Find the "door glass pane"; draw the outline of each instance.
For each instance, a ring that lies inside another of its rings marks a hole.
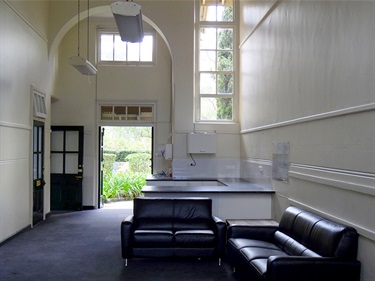
[[[37,162],[38,156],[39,155],[35,154],[33,156],[33,179],[37,179]]]
[[[42,158],[43,155],[40,152],[38,155],[38,167],[37,176],[39,179],[42,178],[42,168],[43,170],[42,163],[43,163]]]
[[[78,151],[79,149],[79,132],[75,131],[66,131],[66,151]]]
[[[51,151],[63,151],[64,135],[64,133],[60,131],[52,131],[51,140]]]
[[[51,173],[60,174],[64,173],[63,172],[63,154],[61,153],[51,153]]]
[[[39,127],[38,134],[39,138],[38,145],[39,143],[38,152],[41,152],[42,150],[42,146],[43,134],[42,134],[43,132],[42,127]]]
[[[67,155],[66,153],[65,172],[67,174],[77,174],[78,166],[78,153],[68,153]]]
[[[33,152],[36,152],[37,150],[37,143],[38,135],[37,133],[38,127],[34,126],[33,131]]]

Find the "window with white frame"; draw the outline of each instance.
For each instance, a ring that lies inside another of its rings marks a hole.
[[[155,33],[145,33],[144,38],[142,42],[138,43],[123,42],[118,32],[99,31],[99,51],[98,53],[99,57],[98,61],[105,62],[122,62],[128,64],[144,64],[148,65],[153,64],[155,60],[154,55]]]
[[[198,47],[197,57],[196,86],[197,98],[196,102],[197,110],[197,121],[207,122],[224,121],[233,121],[234,117],[233,108],[235,96],[235,59],[234,38],[235,34],[234,13],[234,0],[199,0],[200,5],[199,14],[199,21],[197,27],[197,37]]]

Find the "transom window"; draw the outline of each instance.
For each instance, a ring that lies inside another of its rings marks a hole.
[[[234,23],[234,13],[233,0],[200,0],[198,31],[197,29],[198,54],[197,65],[198,65],[196,81],[198,95],[196,103],[197,107],[197,121],[233,121],[233,111],[235,83],[234,70],[235,70],[234,37],[235,26]]]
[[[153,33],[148,33],[144,35],[144,40],[140,43],[135,43],[125,42],[121,41],[120,35],[116,32],[106,32],[102,31],[104,32],[99,32],[99,61],[106,62],[124,62],[128,64],[153,64],[154,60],[154,37],[155,37]]]

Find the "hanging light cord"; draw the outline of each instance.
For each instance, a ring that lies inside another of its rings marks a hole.
[[[90,7],[89,0],[87,0],[87,60],[89,60],[89,11]]]
[[[80,0],[78,0],[78,33],[77,31],[78,35],[78,41],[77,39],[78,43],[77,43],[78,45],[78,57],[80,57]]]

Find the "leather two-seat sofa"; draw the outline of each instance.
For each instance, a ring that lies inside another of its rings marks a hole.
[[[360,280],[360,262],[356,260],[358,243],[358,235],[355,229],[323,218],[295,207],[289,207],[284,213],[278,226],[270,226],[261,225],[255,226],[231,225],[228,229],[227,260],[235,269],[239,276],[246,276],[246,280],[279,281],[356,281]]]
[[[166,198],[136,197],[134,201],[133,215],[130,215],[123,220],[121,224],[121,236],[122,256],[125,260],[125,265],[127,265],[127,259],[135,257],[216,257],[220,259],[225,254],[226,236],[226,223],[219,218],[212,215],[212,200],[209,198]]]

